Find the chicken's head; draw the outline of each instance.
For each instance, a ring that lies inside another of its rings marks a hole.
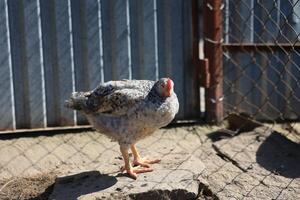
[[[162,78],[156,82],[156,89],[158,93],[161,97],[170,97],[173,93],[174,82],[169,78]]]

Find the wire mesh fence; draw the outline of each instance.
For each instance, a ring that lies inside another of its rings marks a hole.
[[[202,196],[214,199],[227,199],[231,198],[240,199],[260,199],[265,198],[267,193],[272,199],[295,199],[298,195],[300,183],[299,178],[299,146],[294,145],[282,135],[275,133],[268,127],[259,127],[253,131],[233,137],[225,137],[225,130],[221,131],[219,126],[212,127],[208,126],[191,126],[189,127],[175,127],[168,129],[162,129],[149,138],[138,143],[138,147],[142,155],[162,159],[160,164],[153,166],[154,171],[149,174],[140,174],[136,181],[129,178],[119,179],[120,167],[123,163],[118,144],[109,141],[109,139],[94,131],[81,132],[69,131],[62,134],[51,135],[47,134],[37,136],[0,138],[0,156],[1,160],[0,167],[0,199],[27,199],[45,196],[49,197],[53,191],[57,194],[60,192],[71,195],[75,199],[81,195],[96,192],[101,194],[102,190],[97,186],[105,180],[114,192],[117,187],[109,184],[117,178],[119,183],[118,187],[124,192],[133,192],[139,189],[129,185],[133,184],[140,185],[144,180],[152,190],[160,189],[170,185],[176,190],[179,184],[174,177],[182,177],[181,188],[188,190],[194,182],[199,183],[199,200]],[[205,169],[201,168],[201,163],[205,163]],[[219,132],[223,138],[216,138]],[[67,177],[60,182],[59,178]],[[83,177],[79,174],[85,172]]]
[[[248,113],[256,119],[268,121],[278,121],[299,120],[300,112],[299,102],[300,100],[299,35],[300,31],[299,26],[300,2],[296,1],[257,1],[233,1],[225,1],[224,14],[223,56],[224,64],[224,93],[227,97],[225,103],[226,109],[235,111]]]
[[[0,44],[0,91],[1,95],[0,100],[0,131],[13,131],[17,129],[28,129],[86,125],[87,122],[83,116],[65,108],[64,103],[71,93],[77,91],[86,91],[94,89],[98,84],[112,80],[131,79],[157,80],[162,77],[171,77],[176,85],[175,90],[182,106],[176,119],[195,119],[199,114],[197,101],[199,98],[197,84],[193,66],[190,65],[191,43],[191,2],[179,0],[172,2],[158,0],[146,1],[129,0],[125,1],[88,0],[84,1],[75,0],[55,1],[45,1],[35,0],[18,2],[14,1],[0,0],[0,33],[1,37]],[[193,98],[185,98],[185,91]]]
[[[297,123],[300,119],[300,109],[299,105],[300,97],[299,37],[300,31],[300,2],[291,0],[285,1],[276,0],[268,1],[252,0],[248,1],[244,0],[235,0],[213,1],[207,0],[204,4],[204,12],[206,17],[216,17],[211,19],[211,23],[204,23],[205,40],[204,50],[209,58],[211,83],[210,87],[207,90],[206,100],[208,113],[215,112],[215,119],[220,122],[220,112],[225,115],[221,116],[227,118],[230,114],[241,114],[249,118],[286,128],[288,132],[294,132],[299,138],[299,128]]]
[[[207,175],[216,178],[220,176],[225,176],[229,179],[224,181],[217,190],[218,197],[225,199],[229,197],[239,199],[247,199],[251,193],[264,194],[254,198],[266,198],[265,194],[274,199],[282,199],[282,195],[292,190],[291,187],[299,176],[299,170],[291,172],[288,168],[292,166],[293,158],[289,162],[283,158],[289,154],[298,154],[300,138],[299,113],[300,81],[299,52],[299,43],[300,1],[286,1],[274,0],[270,1],[250,0],[234,0],[214,1],[206,0],[203,5],[204,13],[203,25],[204,29],[204,50],[209,66],[209,78],[203,74],[205,80],[210,80],[209,86],[206,90],[206,112],[208,121],[219,122],[227,119],[229,123],[229,134],[231,139],[221,141],[213,144],[214,149],[226,160],[236,164],[239,169],[232,177],[227,177],[222,169],[226,168],[226,164],[220,166]],[[254,140],[246,140],[251,134],[257,131],[256,127],[263,123],[268,128],[258,131],[262,133],[272,132],[258,149],[254,147],[261,140],[258,134]],[[283,184],[270,184],[270,180],[275,178],[278,174],[291,178]],[[236,193],[233,184],[248,191]],[[272,187],[281,188],[280,192],[270,192]],[[257,166],[267,166],[268,171],[261,171]],[[239,183],[241,179],[248,182],[246,187]],[[287,152],[282,157],[276,152]],[[232,196],[223,196],[225,192],[231,193]],[[247,131],[249,134],[240,134]],[[270,158],[264,160],[265,156]],[[283,146],[287,147],[284,151]],[[259,179],[258,174],[262,175]]]
[[[297,196],[298,191],[294,190],[294,185],[298,185],[299,170],[293,170],[300,165],[295,163],[300,161],[296,158],[287,158],[287,154],[294,155],[299,154],[299,147],[282,135],[275,132],[269,127],[259,127],[250,132],[232,138],[219,140],[213,143],[213,151],[203,155],[202,159],[209,162],[208,157],[217,154],[222,159],[228,161],[224,163],[215,161],[207,166],[211,168],[201,175],[217,182],[215,190],[215,195],[220,199],[269,199],[292,199]],[[288,198],[287,193],[293,194],[293,191],[297,192]],[[233,168],[231,164],[235,166]]]
[[[2,136],[0,142],[0,156],[1,160],[0,167],[0,199],[28,199],[32,198],[41,199],[47,189],[53,190],[53,184],[57,183],[56,177],[65,178],[62,182],[62,191],[66,194],[65,198],[56,198],[59,199],[77,199],[80,195],[89,194],[85,191],[101,192],[103,187],[98,185],[111,186],[109,182],[118,178],[119,186],[125,192],[135,191],[139,189],[129,185],[135,181],[121,173],[120,168],[124,163],[119,149],[119,145],[115,142],[111,142],[107,137],[95,131],[66,131],[61,134],[46,134],[33,137],[31,134],[26,137],[16,137],[12,135],[4,137]],[[139,186],[144,179],[151,189],[159,189],[167,183],[169,188],[176,187],[176,182],[172,181],[178,169],[182,175],[187,180],[180,182],[182,188],[190,188],[194,181],[193,176],[198,176],[197,172],[198,168],[191,168],[186,163],[193,162],[193,153],[199,150],[205,140],[204,134],[212,130],[208,128],[189,127],[191,128],[180,128],[164,129],[157,131],[152,137],[138,143],[138,149],[143,157],[154,158],[158,158],[162,160],[159,166],[154,166],[154,175],[140,174],[138,180],[136,181]],[[92,183],[85,186],[88,190],[83,187],[91,178],[89,176],[93,177],[102,176]],[[86,173],[85,178],[80,177],[82,172]],[[75,187],[69,190],[70,185]],[[201,162],[195,163],[201,166]],[[84,190],[81,194],[78,190]],[[111,190],[116,191],[116,187]],[[107,199],[116,199],[112,197]],[[106,180],[103,176],[107,176]],[[124,177],[120,179],[117,177]]]
[[[179,128],[163,129],[139,144],[142,155],[147,155],[165,160],[159,165],[165,170],[165,174],[159,174],[157,180],[148,180],[148,184],[158,189],[167,180],[171,183],[174,172],[186,173],[184,178],[191,180],[197,179],[209,181],[207,186],[199,188],[199,194],[208,194],[212,198],[227,199],[231,198],[242,199],[250,198],[257,199],[264,198],[268,195],[274,199],[296,198],[300,191],[299,170],[299,146],[294,145],[300,141],[300,108],[299,104],[300,98],[300,46],[299,42],[300,28],[300,1],[284,0],[261,1],[257,0],[227,0],[219,1],[217,7],[209,0],[203,2],[204,13],[218,11],[223,16],[214,22],[219,29],[220,36],[208,32],[204,33],[205,49],[210,45],[210,50],[219,53],[219,58],[214,57],[208,62],[217,65],[217,71],[212,71],[210,84],[206,92],[206,113],[218,112],[214,117],[221,117],[229,120],[229,126],[222,130],[218,127],[211,128],[198,126]],[[29,134],[21,137],[14,135],[0,137],[0,199],[9,199],[13,197],[17,199],[25,199],[30,196],[24,190],[16,192],[16,188],[25,188],[22,184],[20,177],[32,177],[30,184],[43,182],[43,189],[53,187],[56,175],[69,174],[73,172],[98,170],[103,174],[118,174],[123,163],[117,142],[112,143],[102,135],[93,131],[76,133],[68,131],[61,134],[54,135],[46,133],[42,135]],[[198,172],[196,167],[180,168],[190,157],[195,157],[202,161],[206,166],[205,170]],[[33,176],[43,173],[48,174],[43,178],[37,178]],[[286,137],[276,133],[274,129],[278,132],[283,133]],[[220,138],[214,139],[215,134],[219,136],[221,132]],[[211,22],[204,22],[204,28]],[[44,193],[33,188],[32,191]],[[190,187],[190,182],[183,187]],[[240,134],[243,132],[251,132],[248,134]]]

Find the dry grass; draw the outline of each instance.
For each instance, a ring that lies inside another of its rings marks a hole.
[[[28,177],[17,177],[10,179],[4,179],[0,180],[0,199],[6,200],[12,200],[16,199],[20,200],[25,199],[45,200],[48,199],[49,195],[50,195],[53,188],[53,185],[55,181],[56,175],[56,174],[52,172],[50,173],[44,173],[38,174],[34,176]]]

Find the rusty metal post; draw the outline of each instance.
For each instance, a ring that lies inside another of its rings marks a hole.
[[[207,88],[205,92],[206,116],[206,120],[209,122],[218,123],[223,120],[223,73],[222,58],[223,54],[222,49],[222,6],[223,8],[222,0],[204,0],[203,8],[204,14],[203,20],[204,34],[204,54],[208,61],[209,65],[210,83],[209,88]]]

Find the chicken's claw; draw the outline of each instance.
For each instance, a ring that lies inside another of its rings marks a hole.
[[[150,168],[150,164],[153,164],[158,163],[162,160],[158,159],[153,160],[145,159],[137,159],[133,161],[133,166],[139,166],[143,167]]]
[[[126,172],[129,176],[130,177],[134,179],[135,181],[137,178],[137,174],[142,173],[152,172],[154,170],[150,168],[148,168],[132,167],[128,169],[125,168],[125,166],[122,166],[120,171],[122,172],[126,171]]]

